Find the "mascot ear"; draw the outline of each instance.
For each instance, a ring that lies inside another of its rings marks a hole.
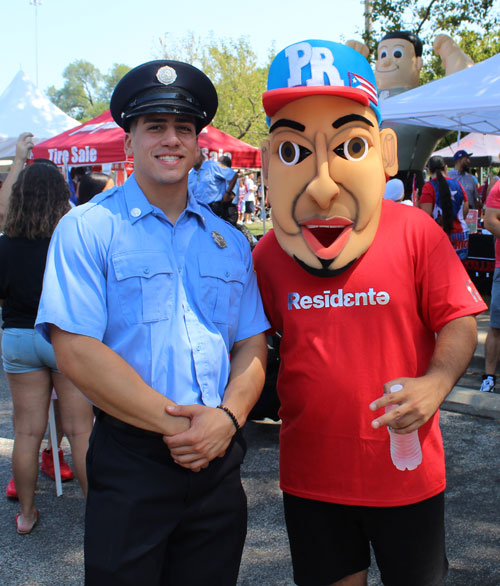
[[[380,138],[382,150],[382,155],[385,173],[390,177],[395,176],[398,170],[397,149],[397,137],[393,129],[383,129],[380,133]]]
[[[261,146],[261,159],[263,177],[266,182],[268,178],[269,161],[269,157],[270,141],[268,140],[264,140]]]

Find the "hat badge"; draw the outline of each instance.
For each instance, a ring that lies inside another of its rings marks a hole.
[[[158,69],[156,76],[159,82],[165,85],[169,85],[173,83],[177,78],[177,74],[174,68],[167,65]]]

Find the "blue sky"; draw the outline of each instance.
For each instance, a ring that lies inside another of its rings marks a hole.
[[[62,72],[67,65],[76,59],[86,59],[106,74],[114,63],[124,63],[131,66],[159,57],[160,46],[158,40],[167,32],[175,39],[182,39],[190,32],[207,39],[211,31],[217,37],[236,39],[245,35],[262,63],[274,40],[277,51],[294,42],[309,38],[325,38],[342,41],[352,38],[360,39],[364,24],[364,3],[360,0],[289,0],[282,2],[267,0],[212,2],[196,0],[176,1],[168,0],[41,0],[36,7],[27,0],[2,0],[2,29],[0,37],[0,54],[4,57],[0,73],[0,94],[6,88],[19,69],[23,70],[33,82],[37,81],[36,55],[38,55],[38,86],[44,92],[50,85],[63,86]],[[280,6],[286,6],[286,14]]]

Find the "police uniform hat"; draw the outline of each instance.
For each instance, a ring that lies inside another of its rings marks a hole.
[[[117,124],[128,132],[131,118],[150,113],[163,113],[186,114],[194,117],[197,134],[210,122],[216,113],[218,102],[216,89],[208,77],[196,67],[186,63],[170,60],[155,60],[140,65],[129,71],[118,83],[113,92],[110,103],[110,111]]]

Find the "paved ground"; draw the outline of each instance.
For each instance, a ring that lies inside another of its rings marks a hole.
[[[482,371],[481,351],[488,317],[480,325],[480,344],[477,357],[451,396],[448,406],[464,412],[442,411],[441,420],[447,456],[448,486],[446,498],[447,540],[450,571],[446,582],[447,586],[500,586],[500,395],[479,394],[479,376],[473,373]],[[41,511],[40,522],[31,535],[19,536],[15,533],[14,517],[18,505],[2,497],[10,475],[10,458],[13,436],[10,398],[3,373],[0,378],[0,530],[0,586],[79,586],[83,585],[82,548],[84,503],[76,482],[65,483],[63,497],[56,498],[54,482],[40,474],[37,495],[37,505]],[[289,586],[293,584],[278,481],[278,424],[250,422],[246,427],[249,450],[243,470],[243,478],[249,501],[249,529],[238,586]],[[371,569],[369,585],[380,585],[377,570]],[[69,463],[71,458],[67,444],[63,444]],[[480,411],[483,416],[474,415]]]

